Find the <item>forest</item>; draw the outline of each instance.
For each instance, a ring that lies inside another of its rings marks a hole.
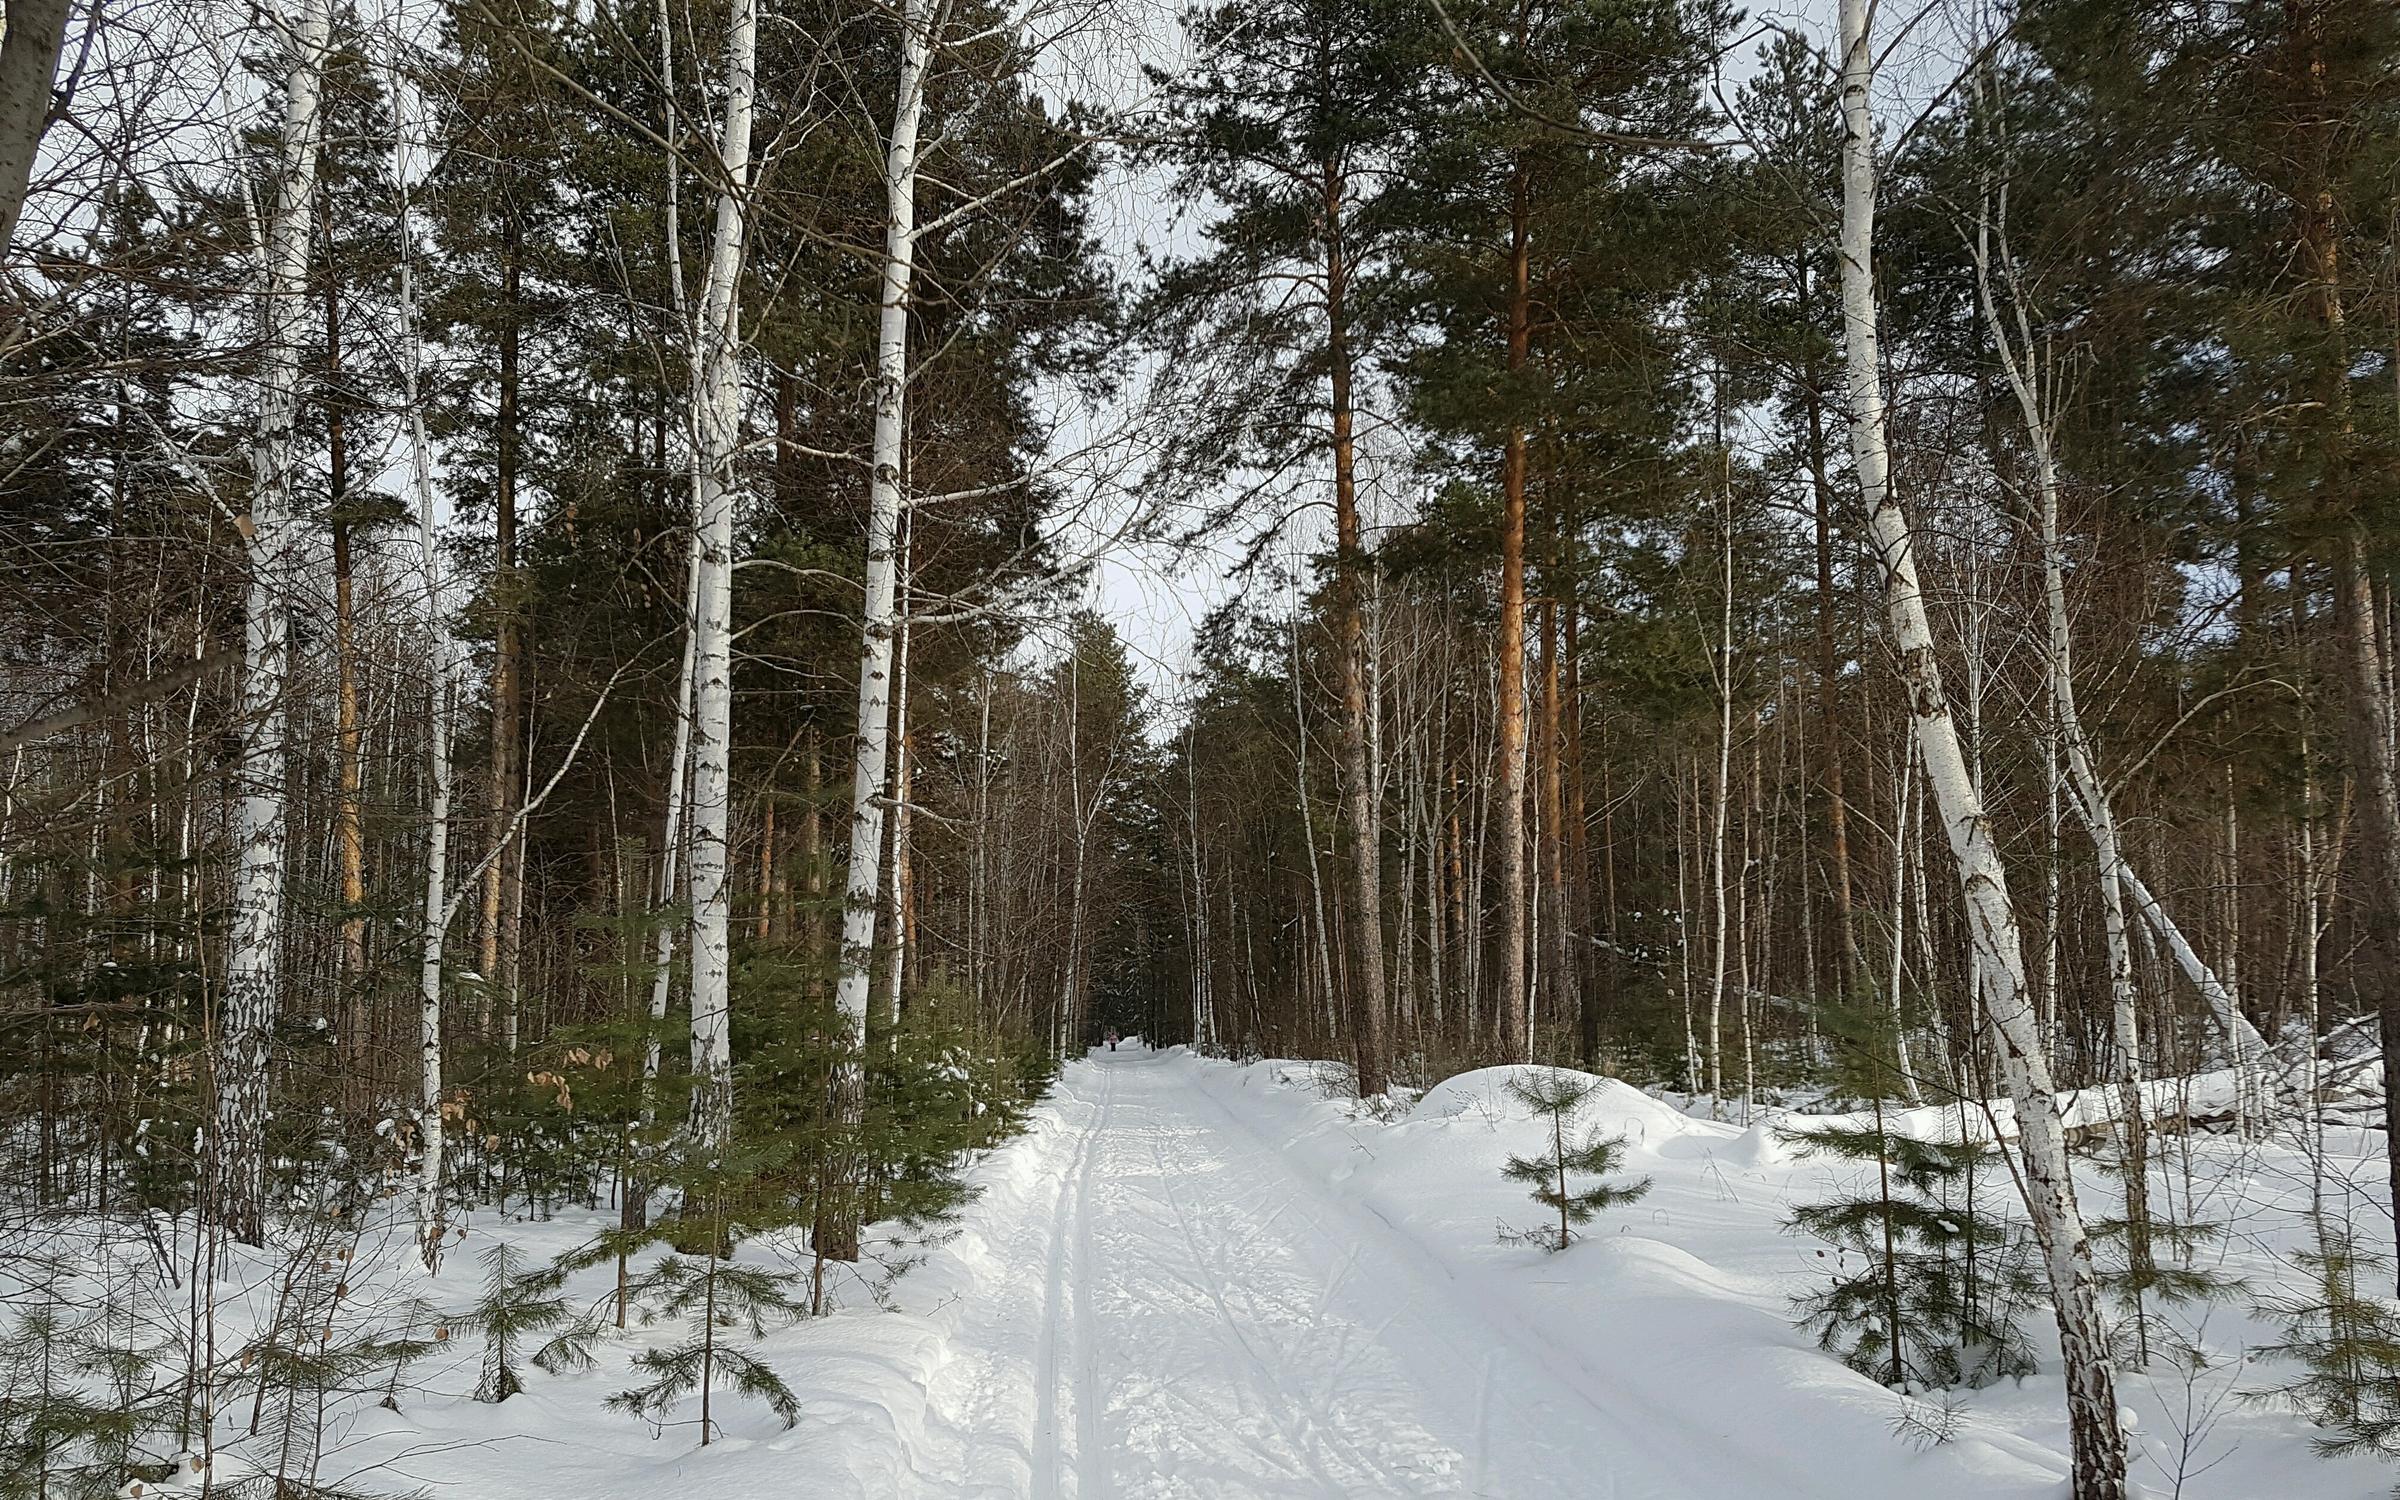
[[[1714,0],[6,0],[0,15],[0,1500],[180,1493],[302,1500],[719,1492],[921,1497],[1424,1495],[2358,1497],[2391,1492],[2400,1451],[2400,877],[2400,9],[2383,0],[1827,0],[1751,13]],[[1786,1450],[1726,1444],[1738,1406]]]

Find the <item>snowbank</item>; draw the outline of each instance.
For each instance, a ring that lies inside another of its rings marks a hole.
[[[1619,1080],[1563,1069],[1521,1064],[1483,1068],[1455,1075],[1433,1086],[1413,1104],[1406,1117],[1413,1121],[1441,1120],[1471,1114],[1495,1123],[1533,1119],[1535,1112],[1511,1092],[1512,1083],[1562,1073],[1591,1082],[1594,1091],[1576,1115],[1578,1126],[1642,1143],[1685,1134],[1706,1133],[1713,1129],[1708,1123],[1692,1119]]]

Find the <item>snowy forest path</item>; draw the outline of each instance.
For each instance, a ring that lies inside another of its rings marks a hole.
[[[1071,1064],[1043,1107],[1056,1121],[1006,1149],[1038,1153],[1039,1180],[1055,1189],[969,1210],[993,1219],[976,1227],[998,1252],[953,1337],[953,1360],[933,1388],[933,1430],[956,1440],[945,1462],[916,1462],[920,1497],[1023,1494],[1041,1500],[1195,1497],[1566,1496],[1637,1500],[1711,1493],[1735,1476],[1635,1391],[1616,1392],[1569,1350],[1472,1293],[1397,1228],[1337,1200],[1199,1085],[1194,1063],[1173,1055],[1121,1052]],[[999,1386],[1031,1378],[1032,1400],[1008,1400]]]

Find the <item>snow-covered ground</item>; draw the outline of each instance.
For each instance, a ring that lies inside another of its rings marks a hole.
[[[696,1494],[711,1500],[1050,1500],[1054,1497],[1588,1497],[1592,1500],[2052,1500],[2064,1494],[2064,1423],[2054,1375],[1967,1393],[1951,1440],[1930,1447],[1895,1434],[1903,1398],[1844,1368],[1788,1323],[1789,1299],[1825,1274],[1817,1246],[1781,1231],[1791,1204],[1830,1192],[1848,1170],[1798,1158],[1769,1129],[1697,1120],[1622,1084],[1605,1084],[1585,1123],[1630,1138],[1628,1171],[1655,1179],[1651,1193],[1557,1256],[1501,1237],[1545,1215],[1498,1172],[1507,1154],[1541,1150],[1541,1129],[1505,1097],[1503,1069],[1452,1078],[1391,1119],[1324,1096],[1308,1063],[1231,1064],[1129,1046],[1072,1064],[1022,1135],[972,1169],[983,1195],[913,1271],[835,1315],[784,1328],[751,1347],[801,1395],[802,1422],[789,1432],[758,1407],[719,1395],[720,1441],[699,1449],[689,1402],[665,1428],[603,1408],[637,1350],[673,1342],[673,1330],[616,1335],[590,1372],[527,1375],[525,1392],[498,1406],[468,1400],[479,1358],[471,1337],[414,1369],[397,1413],[362,1403],[337,1422],[325,1475],[376,1490],[528,1500]],[[2361,1500],[2390,1493],[2394,1475],[2368,1460],[2320,1461],[2301,1420],[2241,1396],[2283,1377],[2242,1357],[2265,1333],[2239,1309],[2218,1308],[2200,1333],[2219,1363],[2196,1375],[2126,1376],[2120,1394],[2136,1420],[2136,1477],[2150,1495],[2195,1500]],[[2225,1268],[2265,1283],[2290,1276],[2279,1255],[2298,1243],[2308,1175],[2298,1150],[2215,1137],[2173,1142],[2153,1190],[2230,1223]],[[574,1214],[533,1225],[484,1214],[430,1287],[394,1253],[363,1273],[455,1305],[472,1295],[478,1247],[505,1234],[538,1259],[589,1237],[595,1220]],[[2373,1183],[2369,1138],[2335,1132],[2332,1170]],[[571,1283],[579,1300],[599,1301],[614,1278],[605,1266]],[[2361,1232],[2381,1239],[2390,1221],[2361,1199]],[[2096,1212],[2114,1190],[2096,1177],[2084,1185]]]

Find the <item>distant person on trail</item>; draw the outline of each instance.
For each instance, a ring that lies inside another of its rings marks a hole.
[[[1112,1026],[1105,1032],[1105,1037],[1109,1050],[1113,1052],[1117,1049],[1119,1035],[1116,1029]]]

